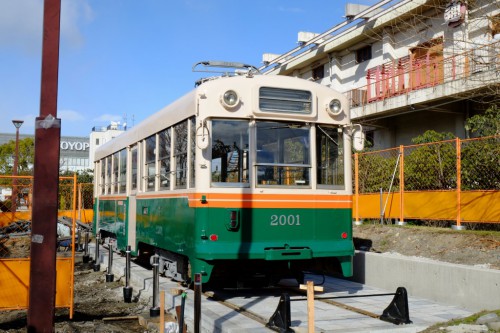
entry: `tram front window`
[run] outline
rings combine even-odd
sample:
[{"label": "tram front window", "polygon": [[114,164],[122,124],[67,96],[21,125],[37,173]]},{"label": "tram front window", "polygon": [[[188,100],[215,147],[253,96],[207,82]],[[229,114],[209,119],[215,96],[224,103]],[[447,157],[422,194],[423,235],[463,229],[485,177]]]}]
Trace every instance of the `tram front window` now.
[{"label": "tram front window", "polygon": [[211,181],[213,186],[233,186],[237,184],[240,186],[248,186],[248,158],[249,136],[249,125],[248,121],[240,120],[212,120],[212,146],[211,169]]},{"label": "tram front window", "polygon": [[275,185],[284,186],[310,186],[310,126],[299,123],[292,123],[270,122],[261,121],[256,123],[256,135],[257,143],[256,164],[257,186]]},{"label": "tram front window", "polygon": [[316,131],[317,181],[319,187],[333,188],[338,189],[345,189],[344,161],[343,154],[344,154],[343,133],[342,128],[328,126],[318,125]]}]

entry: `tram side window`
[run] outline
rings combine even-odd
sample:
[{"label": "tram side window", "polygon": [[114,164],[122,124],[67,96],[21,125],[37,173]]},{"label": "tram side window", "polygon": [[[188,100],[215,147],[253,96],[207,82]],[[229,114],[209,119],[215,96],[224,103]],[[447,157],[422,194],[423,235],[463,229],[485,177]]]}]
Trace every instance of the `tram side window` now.
[{"label": "tram side window", "polygon": [[110,194],[111,192],[111,185],[112,179],[111,175],[112,169],[112,161],[111,156],[108,156],[106,159],[106,194]]},{"label": "tram side window", "polygon": [[174,154],[173,154],[175,170],[175,188],[186,188],[187,172],[187,166],[188,132],[188,124],[187,120],[174,126]]},{"label": "tram side window", "polygon": [[112,192],[114,193],[118,193],[118,186],[119,166],[119,157],[118,152],[112,155],[112,164],[113,168],[112,177]]},{"label": "tram side window", "polygon": [[212,150],[211,165],[212,185],[224,185],[221,183],[232,183],[245,184],[249,184],[248,160],[249,138],[249,125],[248,121],[240,120],[212,120]]},{"label": "tram side window", "polygon": [[137,189],[137,180],[138,164],[137,166],[138,160],[138,156],[137,145],[134,145],[131,149],[131,171],[130,176],[131,174],[131,191],[136,191]]},{"label": "tram side window", "polygon": [[326,185],[329,187],[340,188],[344,188],[345,181],[344,174],[344,159],[343,154],[344,150],[343,141],[343,133],[341,128],[324,126],[318,126],[316,132],[317,179],[318,185]]},{"label": "tram side window", "polygon": [[170,176],[171,170],[170,166],[171,146],[171,128],[167,128],[167,129],[159,133],[159,153],[160,175],[160,190],[166,190],[170,189]]},{"label": "tram side window", "polygon": [[119,193],[125,193],[126,191],[126,175],[127,157],[127,153],[126,149],[122,149],[119,153],[119,181],[118,179],[119,186],[118,184]]},{"label": "tram side window", "polygon": [[190,119],[190,144],[189,165],[190,174],[189,181],[189,187],[194,189],[195,185],[195,173],[196,167],[195,169],[196,151],[196,124],[195,119],[194,117]]},{"label": "tram side window", "polygon": [[269,185],[292,186],[310,186],[310,127],[304,124],[295,123],[267,122],[262,121],[256,123],[256,137],[257,141],[256,164],[257,186]]},{"label": "tram side window", "polygon": [[146,186],[145,187],[146,191],[155,191],[156,165],[156,135],[153,135],[145,139],[145,159],[144,178],[146,182]]},{"label": "tram side window", "polygon": [[99,163],[100,169],[100,175],[99,184],[100,194],[105,194],[105,159],[101,159]]}]

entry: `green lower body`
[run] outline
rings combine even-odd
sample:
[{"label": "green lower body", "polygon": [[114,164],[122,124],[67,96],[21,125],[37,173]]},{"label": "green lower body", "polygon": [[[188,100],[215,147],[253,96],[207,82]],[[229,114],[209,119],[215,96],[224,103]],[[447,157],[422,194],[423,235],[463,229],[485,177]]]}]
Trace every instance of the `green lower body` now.
[{"label": "green lower body", "polygon": [[[303,270],[321,271],[328,273],[338,272],[345,276],[352,276],[352,260],[354,253],[352,230],[351,209],[327,209],[275,208],[271,209],[229,208],[193,208],[188,206],[187,197],[173,199],[137,199],[135,219],[135,236],[133,240],[136,249],[145,244],[183,256],[189,260],[191,278],[196,273],[202,273],[202,282],[206,284],[212,275],[224,278],[236,273],[247,275],[254,271],[272,275],[283,275],[285,271],[296,272]],[[128,244],[130,231],[130,218],[127,212],[128,201],[100,200],[96,205],[95,219],[99,219],[97,229],[115,236],[119,249],[124,250]]]}]

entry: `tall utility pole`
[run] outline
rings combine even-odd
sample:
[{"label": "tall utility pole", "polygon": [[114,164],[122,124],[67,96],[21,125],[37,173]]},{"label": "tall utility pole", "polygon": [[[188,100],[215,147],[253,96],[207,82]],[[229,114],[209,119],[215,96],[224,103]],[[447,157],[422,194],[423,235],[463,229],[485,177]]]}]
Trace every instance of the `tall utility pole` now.
[{"label": "tall utility pole", "polygon": [[35,144],[32,223],[29,303],[28,314],[28,332],[54,332],[56,280],[56,254],[58,199],[59,169],[60,121],[57,117],[57,104],[60,24],[61,0],[44,0],[43,38],[41,84],[40,116],[36,118],[35,129]]}]

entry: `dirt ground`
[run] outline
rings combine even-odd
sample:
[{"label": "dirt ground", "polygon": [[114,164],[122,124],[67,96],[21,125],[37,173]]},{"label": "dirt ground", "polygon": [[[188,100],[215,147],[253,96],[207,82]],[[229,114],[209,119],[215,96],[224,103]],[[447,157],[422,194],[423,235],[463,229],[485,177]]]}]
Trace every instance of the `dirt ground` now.
[{"label": "dirt ground", "polygon": [[[75,298],[73,319],[69,320],[69,309],[56,309],[55,333],[78,333],[97,332],[102,333],[106,332],[135,333],[139,332],[150,333],[160,332],[154,324],[160,318],[151,319],[148,314],[152,304],[151,299],[146,298],[134,300],[130,303],[124,303],[123,292],[124,281],[119,279],[112,282],[106,282],[105,273],[101,271],[95,272],[92,265],[77,262],[75,266]],[[26,311],[7,311],[0,314],[0,332],[17,333],[26,333],[27,316]]]},{"label": "dirt ground", "polygon": [[[366,224],[361,226],[354,226],[354,242],[357,249],[376,252],[392,252],[410,256],[424,257],[446,262],[500,269],[500,232],[456,231],[446,228],[432,228],[409,226],[404,227],[375,224]],[[124,281],[120,280],[109,283],[105,283],[105,272],[94,272],[92,265],[81,263],[81,254],[75,268],[75,312],[73,320],[69,320],[67,309],[60,309],[56,311],[55,331],[59,333],[74,332],[118,332],[123,333],[152,332],[158,332],[158,328],[149,321],[149,325],[145,325],[139,318],[148,318],[152,303],[150,299],[140,299],[136,302],[128,303],[123,302],[123,291]],[[18,333],[26,332],[26,311],[9,311],[0,313],[0,332]],[[29,245],[18,239],[6,244],[12,253],[29,250]],[[425,332],[435,332],[430,329]],[[175,320],[170,317],[166,320]]]},{"label": "dirt ground", "polygon": [[359,226],[353,226],[355,247],[362,250],[382,253],[391,252],[409,256],[423,257],[445,262],[477,266],[494,269],[500,269],[500,232],[467,230],[459,231],[448,228],[405,226],[370,224],[366,224]]}]

